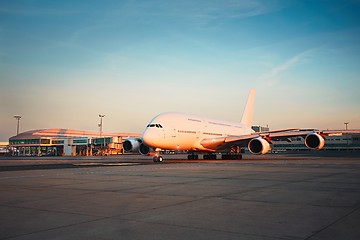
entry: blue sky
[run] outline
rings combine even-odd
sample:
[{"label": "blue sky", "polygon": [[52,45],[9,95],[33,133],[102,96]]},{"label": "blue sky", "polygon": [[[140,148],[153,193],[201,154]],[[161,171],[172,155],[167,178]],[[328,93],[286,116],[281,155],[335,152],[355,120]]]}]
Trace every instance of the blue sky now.
[{"label": "blue sky", "polygon": [[249,89],[254,87],[257,92],[255,103],[254,124],[269,125],[271,129],[294,127],[313,127],[323,129],[338,129],[344,127],[344,122],[350,122],[349,128],[360,128],[360,0],[335,1],[247,0],[169,1],[165,0],[145,1],[130,0],[120,1],[42,1],[34,0],[10,1],[2,0],[0,7],[0,141],[5,141],[16,133],[16,122],[13,115],[21,115],[21,131],[48,128],[65,128],[98,131],[99,113],[105,114],[103,131],[114,132],[141,132],[153,116],[161,112],[172,111],[184,112],[239,122]]}]

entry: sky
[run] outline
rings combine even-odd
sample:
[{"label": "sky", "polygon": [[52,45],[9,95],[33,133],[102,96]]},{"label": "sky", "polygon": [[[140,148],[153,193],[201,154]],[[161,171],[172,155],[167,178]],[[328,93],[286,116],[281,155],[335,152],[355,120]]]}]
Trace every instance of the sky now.
[{"label": "sky", "polygon": [[360,0],[203,0],[185,0],[179,1],[157,0],[152,1],[130,0],[79,1],[15,0],[1,0],[0,5],[0,141],[7,141],[9,137],[16,135],[16,120],[13,115],[21,115],[20,132],[37,129],[58,128],[98,131],[99,114],[104,114],[103,132],[132,132],[141,133],[150,120],[157,114],[168,111],[189,113],[211,118],[233,121],[240,121],[247,96],[251,87],[256,90],[255,107],[253,119],[254,125],[269,126],[272,130],[293,127],[327,129],[344,129],[344,122],[349,122],[348,128],[360,129]]}]

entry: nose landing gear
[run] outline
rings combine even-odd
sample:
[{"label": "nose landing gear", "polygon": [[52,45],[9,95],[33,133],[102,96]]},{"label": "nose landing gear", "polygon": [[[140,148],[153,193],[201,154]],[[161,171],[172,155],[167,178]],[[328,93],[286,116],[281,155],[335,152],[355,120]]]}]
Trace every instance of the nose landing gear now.
[{"label": "nose landing gear", "polygon": [[153,157],[153,162],[162,162],[163,161],[163,157],[161,156],[155,157],[157,156]]},{"label": "nose landing gear", "polygon": [[153,162],[163,162],[163,158],[160,154],[160,152],[156,152],[156,153],[153,158]]}]

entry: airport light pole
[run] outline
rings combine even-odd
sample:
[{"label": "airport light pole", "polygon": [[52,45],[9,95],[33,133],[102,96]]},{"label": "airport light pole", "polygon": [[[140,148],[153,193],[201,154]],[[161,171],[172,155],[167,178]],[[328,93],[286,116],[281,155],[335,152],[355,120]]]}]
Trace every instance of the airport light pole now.
[{"label": "airport light pole", "polygon": [[102,136],[102,132],[103,122],[102,118],[103,119],[104,116],[105,118],[105,115],[99,114],[100,120],[100,124],[98,125],[100,128],[100,139]]},{"label": "airport light pole", "polygon": [[[100,120],[100,125],[99,123],[100,131],[100,139],[102,136],[103,122],[103,117],[105,117],[105,115],[101,114],[99,114]],[[104,149],[105,147],[105,139],[104,137],[103,144]]]},{"label": "airport light pole", "polygon": [[17,115],[13,117],[17,120],[17,136],[19,133],[20,121],[21,117],[22,116]]},{"label": "airport light pole", "polygon": [[[347,147],[347,151],[349,147],[348,137],[348,133],[346,133],[346,139],[347,145],[346,143]],[[348,130],[348,126],[349,122],[345,122],[344,125],[345,123],[345,130],[347,131]]]}]

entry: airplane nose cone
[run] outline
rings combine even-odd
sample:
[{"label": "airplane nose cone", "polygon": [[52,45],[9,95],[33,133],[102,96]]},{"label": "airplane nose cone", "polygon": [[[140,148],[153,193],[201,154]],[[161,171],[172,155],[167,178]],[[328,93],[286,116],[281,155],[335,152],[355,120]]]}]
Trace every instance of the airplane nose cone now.
[{"label": "airplane nose cone", "polygon": [[150,132],[149,129],[147,130],[145,130],[142,136],[143,141],[145,144],[146,145],[151,147],[152,145],[153,147],[154,137],[154,136],[151,130]]}]

